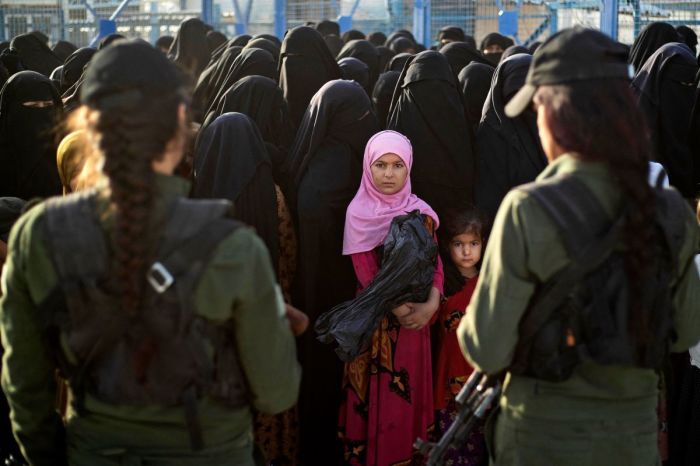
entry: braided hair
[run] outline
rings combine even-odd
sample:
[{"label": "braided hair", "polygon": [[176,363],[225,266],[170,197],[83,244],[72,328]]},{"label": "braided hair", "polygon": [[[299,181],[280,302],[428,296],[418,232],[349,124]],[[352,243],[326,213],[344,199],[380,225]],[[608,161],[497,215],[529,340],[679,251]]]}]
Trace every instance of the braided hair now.
[{"label": "braided hair", "polygon": [[622,233],[625,246],[625,270],[630,286],[630,307],[628,329],[635,338],[639,355],[650,340],[654,334],[649,321],[651,313],[643,312],[641,298],[648,272],[657,252],[651,245],[659,244],[659,234],[655,226],[655,196],[647,180],[649,155],[649,137],[643,115],[636,105],[628,81],[610,79],[581,81],[563,85],[541,86],[534,98],[535,103],[545,107],[545,116],[555,142],[565,150],[576,154],[582,160],[605,163],[631,208],[627,209]]}]

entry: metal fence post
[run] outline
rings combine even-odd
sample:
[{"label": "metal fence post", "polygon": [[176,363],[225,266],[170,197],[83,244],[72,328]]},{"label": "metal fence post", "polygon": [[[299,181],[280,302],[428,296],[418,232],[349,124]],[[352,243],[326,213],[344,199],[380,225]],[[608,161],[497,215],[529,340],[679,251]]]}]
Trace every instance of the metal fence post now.
[{"label": "metal fence post", "polygon": [[431,38],[430,0],[414,0],[413,23],[413,31],[417,42],[422,44],[426,47],[430,47]]},{"label": "metal fence post", "polygon": [[601,4],[600,25],[601,31],[605,33],[617,41],[618,33],[618,12],[619,0],[602,0]]},{"label": "metal fence post", "polygon": [[213,24],[213,0],[201,0],[201,18],[204,23],[211,25]]},{"label": "metal fence post", "polygon": [[286,21],[286,0],[275,0],[274,28],[274,32],[277,37],[281,40],[283,39],[287,28]]}]

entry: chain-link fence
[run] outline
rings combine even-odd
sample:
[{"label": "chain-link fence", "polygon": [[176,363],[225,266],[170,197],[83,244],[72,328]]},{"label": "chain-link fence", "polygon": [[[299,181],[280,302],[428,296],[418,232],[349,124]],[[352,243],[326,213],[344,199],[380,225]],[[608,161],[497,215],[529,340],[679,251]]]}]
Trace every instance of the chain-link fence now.
[{"label": "chain-link fence", "polygon": [[[600,27],[600,0],[567,0],[556,2],[537,0],[213,0],[211,19],[214,27],[230,36],[244,32],[251,34],[281,32],[288,28],[329,18],[338,19],[345,30],[352,28],[366,32],[379,31],[386,33],[399,29],[413,30],[422,20],[421,31],[426,46],[434,41],[440,28],[449,25],[459,26],[478,40],[489,32],[499,31],[513,37],[521,45],[544,39],[556,30],[578,24],[593,27]],[[0,0],[0,40],[8,40],[19,34],[34,30],[42,31],[54,42],[63,38],[78,45],[87,45],[97,36],[99,19],[112,19],[116,20],[116,31],[130,37],[139,37],[154,42],[160,35],[175,34],[182,19],[201,15],[203,0],[132,0],[125,6],[119,0]],[[700,32],[700,0],[619,0],[618,39],[629,44],[645,25],[654,21],[665,21],[675,25],[686,24]],[[419,4],[427,5],[417,24],[415,12]],[[124,8],[115,15],[120,5]]]}]

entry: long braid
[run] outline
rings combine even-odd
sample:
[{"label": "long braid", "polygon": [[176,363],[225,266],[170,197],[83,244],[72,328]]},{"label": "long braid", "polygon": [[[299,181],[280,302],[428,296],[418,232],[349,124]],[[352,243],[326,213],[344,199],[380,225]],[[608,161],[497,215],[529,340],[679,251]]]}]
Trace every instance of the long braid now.
[{"label": "long braid", "polygon": [[655,197],[647,179],[649,155],[648,131],[642,114],[636,105],[626,80],[613,80],[597,81],[578,82],[566,85],[544,86],[539,89],[534,102],[545,106],[547,118],[555,141],[565,150],[577,153],[582,160],[605,162],[622,192],[623,196],[630,204],[623,229],[625,270],[630,284],[630,311],[628,315],[628,327],[630,334],[634,335],[639,358],[643,355],[644,349],[652,338],[653,331],[648,310],[643,308],[644,284],[657,250],[651,245],[657,245],[658,232],[655,226]]},{"label": "long braid", "polygon": [[176,133],[178,128],[177,107],[180,100],[171,98],[143,102],[137,111],[116,108],[100,111],[96,116],[93,130],[97,133],[98,146],[104,157],[103,172],[109,178],[111,206],[114,210],[115,226],[113,237],[113,264],[116,289],[121,297],[123,310],[130,313],[136,313],[142,304],[147,269],[154,255],[155,239],[149,223],[155,196],[155,174],[151,165],[162,156],[168,143]]}]

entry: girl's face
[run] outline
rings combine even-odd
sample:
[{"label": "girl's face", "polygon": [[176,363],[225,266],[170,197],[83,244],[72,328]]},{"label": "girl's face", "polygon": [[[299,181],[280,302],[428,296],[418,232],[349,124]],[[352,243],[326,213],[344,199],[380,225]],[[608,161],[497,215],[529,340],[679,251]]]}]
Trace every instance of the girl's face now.
[{"label": "girl's face", "polygon": [[400,191],[405,184],[408,176],[408,168],[402,159],[397,155],[393,153],[388,153],[383,155],[371,165],[372,180],[375,187],[383,194],[391,195]]},{"label": "girl's face", "polygon": [[482,249],[482,242],[480,237],[472,233],[465,232],[452,238],[450,245],[450,254],[453,262],[464,277],[471,278],[477,274],[477,265],[481,259]]}]

